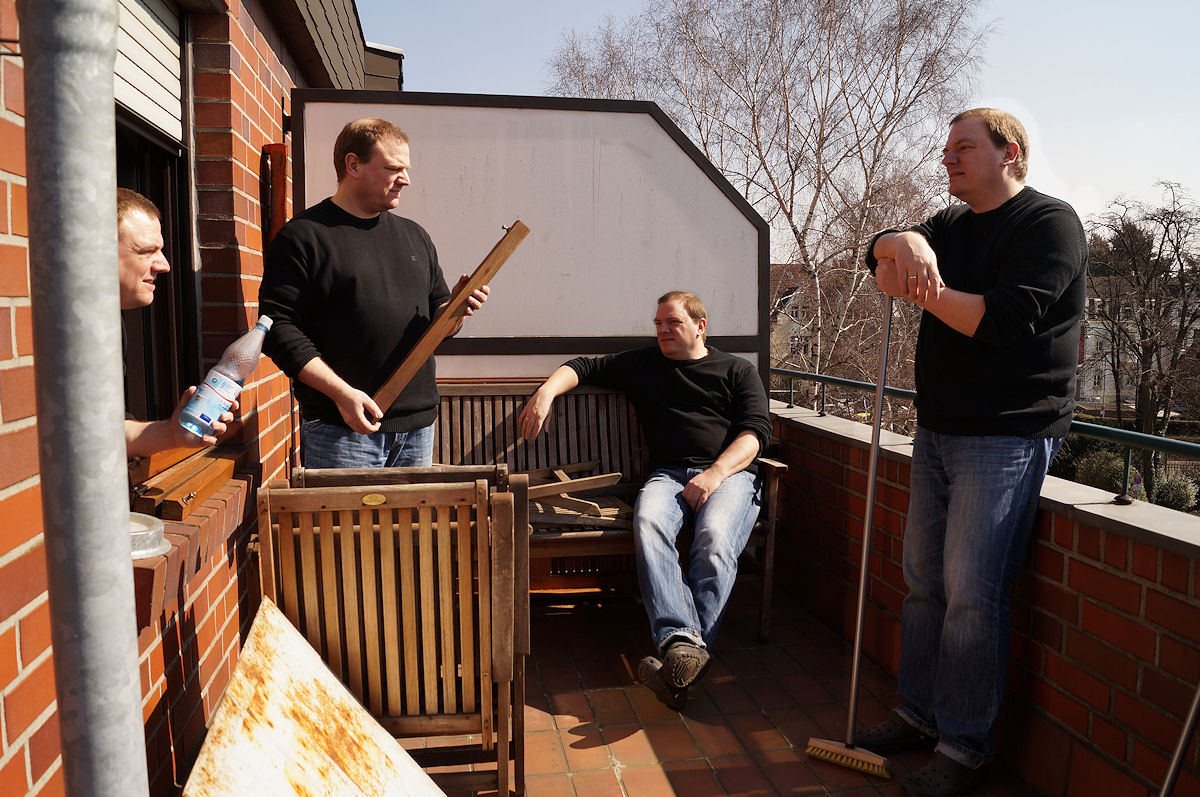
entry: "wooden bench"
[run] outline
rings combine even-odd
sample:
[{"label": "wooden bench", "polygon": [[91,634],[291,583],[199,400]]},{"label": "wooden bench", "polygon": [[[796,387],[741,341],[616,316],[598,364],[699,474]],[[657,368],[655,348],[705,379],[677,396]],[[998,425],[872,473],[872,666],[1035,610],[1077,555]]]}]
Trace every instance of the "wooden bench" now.
[{"label": "wooden bench", "polygon": [[259,491],[260,572],[263,594],[273,600],[382,726],[396,737],[477,737],[479,743],[432,745],[411,753],[425,767],[460,766],[495,761],[495,770],[436,772],[434,779],[471,788],[490,787],[509,794],[509,761],[514,761],[516,793],[524,793],[524,659],[529,647],[525,520],[515,521],[514,493],[495,486],[508,480],[506,467],[381,470],[364,471],[297,470],[291,483],[275,480]]},{"label": "wooden bench", "polygon": [[[646,446],[632,405],[621,392],[583,385],[557,399],[548,427],[532,442],[521,437],[517,421],[522,408],[541,380],[438,383],[441,394],[434,459],[445,465],[484,465],[504,462],[514,474],[595,461],[597,473],[619,472],[623,477],[616,487],[603,490],[627,496],[630,503],[648,476]],[[573,527],[537,530],[530,537],[530,584],[533,589],[636,589],[636,573],[633,555],[633,531],[628,528]],[[748,541],[741,571],[756,573],[761,581],[759,637],[764,641],[769,637],[779,479],[787,465],[761,456],[754,465],[763,482],[762,510]]]}]

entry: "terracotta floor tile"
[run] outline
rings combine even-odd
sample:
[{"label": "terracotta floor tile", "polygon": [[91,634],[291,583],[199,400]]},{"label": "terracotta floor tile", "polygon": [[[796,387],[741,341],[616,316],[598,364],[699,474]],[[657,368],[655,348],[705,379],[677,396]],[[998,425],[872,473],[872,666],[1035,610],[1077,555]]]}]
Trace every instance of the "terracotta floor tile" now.
[{"label": "terracotta floor tile", "polygon": [[772,750],[789,747],[788,742],[768,718],[760,713],[745,713],[729,716],[729,723],[735,734],[750,752],[757,751]]},{"label": "terracotta floor tile", "polygon": [[635,722],[637,718],[632,705],[624,688],[595,690],[586,693],[592,708],[595,720],[601,726],[614,724]]},{"label": "terracotta floor tile", "polygon": [[779,680],[782,685],[799,705],[819,704],[832,701],[836,698],[807,673],[800,671],[794,671],[787,674],[780,675]]},{"label": "terracotta floor tile", "polygon": [[648,688],[641,686],[629,688],[627,695],[640,721],[646,723],[674,719],[679,716],[679,712],[669,708],[659,701]]},{"label": "terracotta floor tile", "polygon": [[737,681],[731,681],[723,683],[709,683],[705,681],[701,685],[719,712],[728,715],[747,712],[758,711],[758,707],[754,701],[745,691]]},{"label": "terracotta floor tile", "polygon": [[693,761],[664,763],[663,768],[670,782],[675,794],[690,797],[724,797],[726,793],[706,759],[698,759]]},{"label": "terracotta floor tile", "polygon": [[556,727],[553,715],[543,708],[531,705],[527,702],[525,709],[525,726],[527,732],[534,732],[539,731],[552,730]]},{"label": "terracotta floor tile", "polygon": [[650,744],[656,755],[659,762],[667,762],[682,761],[701,758],[701,753],[691,735],[681,720],[650,723],[645,724],[645,732]]},{"label": "terracotta floor tile", "polygon": [[667,797],[675,793],[670,782],[662,767],[658,765],[629,767],[620,770],[619,775],[627,797]]},{"label": "terracotta floor tile", "polygon": [[608,748],[598,728],[593,725],[582,725],[566,730],[560,731],[559,737],[565,754],[569,770],[574,773],[587,770],[611,768],[612,764]]},{"label": "terracotta floor tile", "polygon": [[526,772],[531,775],[540,774],[563,773],[567,772],[566,762],[558,733],[554,731],[526,733],[525,744]]},{"label": "terracotta floor tile", "polygon": [[576,797],[576,791],[573,786],[570,776],[563,773],[544,775],[527,775],[526,780],[526,797]]},{"label": "terracotta floor tile", "polygon": [[594,718],[591,706],[583,692],[579,691],[552,693],[549,698],[555,726],[561,729],[573,727],[577,725],[593,722]]},{"label": "terracotta floor tile", "polygon": [[601,735],[607,744],[613,759],[618,765],[625,767],[643,766],[658,763],[658,759],[641,725],[613,725],[601,729]]},{"label": "terracotta floor tile", "polygon": [[685,718],[685,724],[702,753],[709,758],[745,753],[745,747],[724,718],[720,716]]},{"label": "terracotta floor tile", "polygon": [[775,790],[771,783],[758,767],[753,758],[746,754],[720,756],[709,759],[718,780],[727,794],[733,797],[773,797]]},{"label": "terracotta floor tile", "polygon": [[782,685],[778,679],[772,676],[742,679],[738,682],[742,687],[761,709],[768,710],[797,705],[795,700]]},{"label": "terracotta floor tile", "polygon": [[[781,794],[787,795],[800,794],[824,793],[824,787],[828,782],[820,777],[805,761],[802,753],[791,749],[765,751],[753,755],[753,759],[760,769]],[[864,785],[868,782],[862,775],[854,785]]]},{"label": "terracotta floor tile", "polygon": [[577,797],[621,797],[622,791],[615,769],[606,769],[575,773],[572,778]]}]

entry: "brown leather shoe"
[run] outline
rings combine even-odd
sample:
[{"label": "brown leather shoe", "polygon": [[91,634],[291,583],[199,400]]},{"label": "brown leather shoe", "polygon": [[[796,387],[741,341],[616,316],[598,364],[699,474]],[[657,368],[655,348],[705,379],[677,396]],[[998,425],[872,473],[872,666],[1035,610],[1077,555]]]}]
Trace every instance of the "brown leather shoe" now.
[{"label": "brown leather shoe", "polygon": [[663,676],[663,663],[655,657],[647,656],[640,661],[638,667],[638,678],[640,683],[650,689],[660,702],[677,711],[682,711],[686,703],[687,695],[687,687],[678,688],[671,685]]},{"label": "brown leather shoe", "polygon": [[711,658],[708,651],[688,640],[676,638],[675,641],[669,643],[662,660],[662,674],[667,683],[677,689],[686,688],[701,678],[707,670]]}]

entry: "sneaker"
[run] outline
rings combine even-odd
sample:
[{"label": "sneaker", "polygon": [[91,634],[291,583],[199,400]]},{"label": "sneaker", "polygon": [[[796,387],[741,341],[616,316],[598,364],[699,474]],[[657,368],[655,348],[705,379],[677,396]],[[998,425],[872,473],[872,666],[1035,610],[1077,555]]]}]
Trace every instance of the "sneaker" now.
[{"label": "sneaker", "polygon": [[855,733],[854,742],[856,746],[865,748],[873,752],[883,755],[917,749],[931,749],[937,744],[937,737],[929,736],[894,714],[882,723],[860,729]]},{"label": "sneaker", "polygon": [[968,794],[982,778],[983,767],[971,768],[956,761],[941,753],[935,753],[932,759],[921,769],[907,775],[902,780],[902,789],[906,794],[939,797],[949,797]]},{"label": "sneaker", "polygon": [[641,683],[652,691],[658,700],[667,706],[677,711],[682,711],[687,700],[687,687],[678,688],[668,683],[663,674],[663,663],[655,657],[647,656],[640,661],[638,667],[638,678]]},{"label": "sneaker", "polygon": [[707,650],[686,639],[677,638],[669,642],[661,663],[661,669],[666,682],[676,688],[686,688],[704,676],[712,658]]}]

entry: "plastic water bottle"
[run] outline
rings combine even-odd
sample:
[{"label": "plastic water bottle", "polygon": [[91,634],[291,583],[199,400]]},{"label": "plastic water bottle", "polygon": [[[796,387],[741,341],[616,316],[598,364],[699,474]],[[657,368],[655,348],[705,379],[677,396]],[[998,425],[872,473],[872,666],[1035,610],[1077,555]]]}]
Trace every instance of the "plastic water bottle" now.
[{"label": "plastic water bottle", "polygon": [[255,368],[260,357],[265,336],[272,324],[271,318],[261,315],[255,326],[226,349],[221,359],[209,372],[180,415],[179,422],[182,427],[198,437],[213,434],[212,423],[228,410],[241,391],[244,381]]}]

